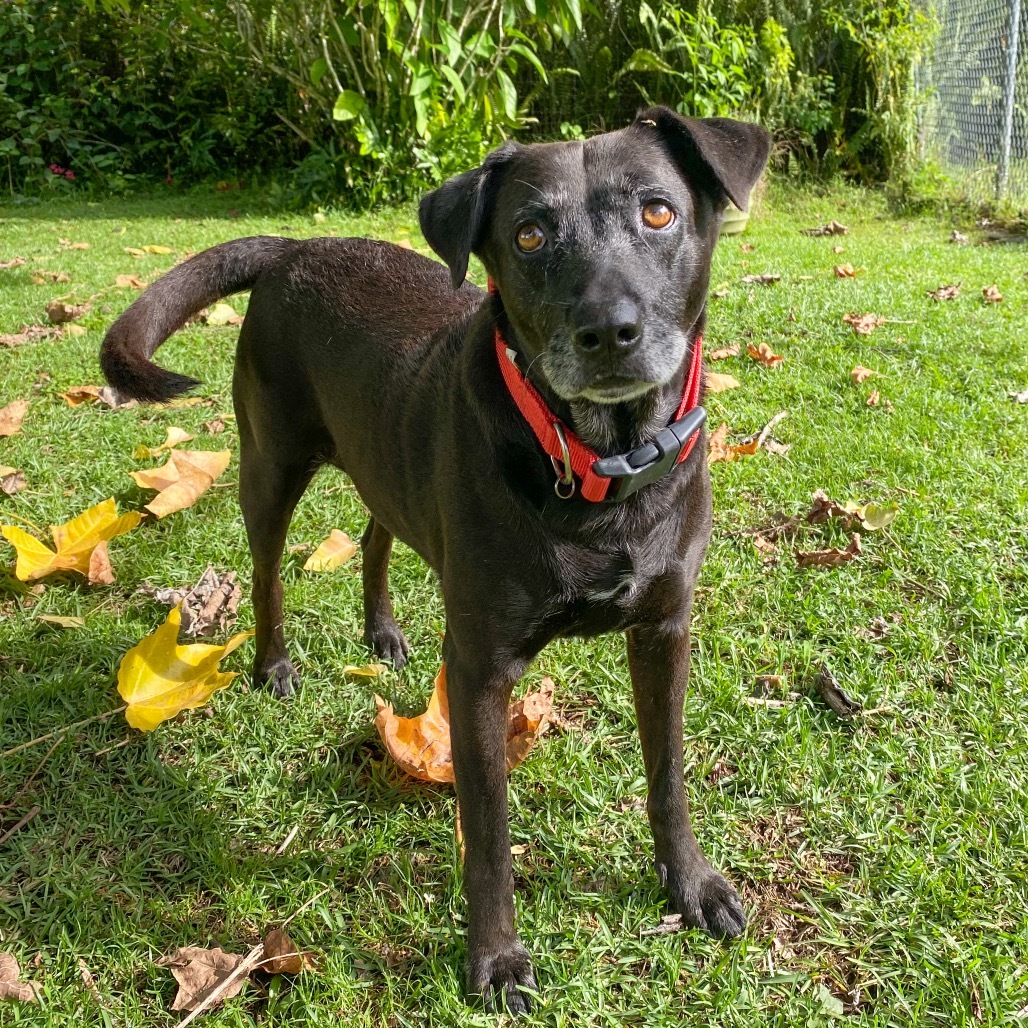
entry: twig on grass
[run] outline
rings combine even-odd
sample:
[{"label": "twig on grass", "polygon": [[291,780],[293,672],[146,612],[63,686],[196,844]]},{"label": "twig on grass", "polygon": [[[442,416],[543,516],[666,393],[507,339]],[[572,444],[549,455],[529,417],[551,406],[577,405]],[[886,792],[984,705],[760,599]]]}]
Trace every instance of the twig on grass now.
[{"label": "twig on grass", "polygon": [[47,741],[59,735],[63,736],[89,724],[106,719],[126,710],[128,704],[124,704],[119,707],[101,714],[95,715],[51,732],[27,742],[0,753],[0,759],[5,759],[34,746]]},{"label": "twig on grass", "polygon": [[63,737],[58,739],[50,748],[39,764],[26,781],[22,784],[11,798],[3,803],[0,803],[0,810],[9,808],[24,794],[35,779],[39,774],[43,767],[63,741]]},{"label": "twig on grass", "polygon": [[220,1000],[232,984],[260,963],[264,955],[264,943],[259,941],[244,958],[220,984],[206,994],[201,1002],[179,1023],[178,1028],[185,1028]]},{"label": "twig on grass", "polygon": [[32,808],[24,817],[0,838],[0,848],[22,828],[32,821],[41,812],[41,807],[37,805]]}]

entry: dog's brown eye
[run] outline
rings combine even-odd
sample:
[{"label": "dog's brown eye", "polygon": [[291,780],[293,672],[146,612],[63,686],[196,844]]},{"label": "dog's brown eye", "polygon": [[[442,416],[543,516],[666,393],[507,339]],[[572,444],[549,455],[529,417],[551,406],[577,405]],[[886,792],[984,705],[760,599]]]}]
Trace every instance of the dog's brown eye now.
[{"label": "dog's brown eye", "polygon": [[645,224],[652,229],[662,229],[668,227],[674,220],[675,214],[666,204],[659,202],[652,202],[646,204],[642,209],[642,217]]},{"label": "dog's brown eye", "polygon": [[517,230],[516,241],[518,248],[524,252],[532,252],[537,250],[545,244],[545,236],[539,225],[535,223],[526,223]]}]

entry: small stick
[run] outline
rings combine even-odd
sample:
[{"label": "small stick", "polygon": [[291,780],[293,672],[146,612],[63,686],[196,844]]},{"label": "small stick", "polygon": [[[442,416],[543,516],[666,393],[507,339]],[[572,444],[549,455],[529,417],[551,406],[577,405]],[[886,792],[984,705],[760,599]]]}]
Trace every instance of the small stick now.
[{"label": "small stick", "polygon": [[102,756],[129,745],[135,740],[130,737],[110,746],[95,752],[91,755],[98,757]]},{"label": "small stick", "polygon": [[5,759],[33,746],[47,741],[59,735],[63,735],[95,722],[108,718],[126,710],[127,703],[119,707],[101,714],[95,715],[49,733],[0,753],[0,759]]},{"label": "small stick", "polygon": [[284,921],[281,927],[284,928],[302,913],[309,908],[323,896],[332,891],[332,887],[330,886],[324,889],[306,902]]},{"label": "small stick", "polygon": [[185,1028],[211,1007],[218,1002],[231,985],[238,979],[249,973],[251,969],[260,963],[264,954],[264,943],[259,941],[246,956],[220,984],[208,993],[198,1005],[179,1023],[178,1028]]},{"label": "small stick", "polygon": [[5,809],[13,805],[20,796],[24,794],[50,758],[63,741],[63,738],[56,740],[42,760],[26,781],[20,786],[18,790],[10,800],[0,805],[0,809]]},{"label": "small stick", "polygon": [[30,822],[40,813],[41,807],[37,805],[32,808],[22,819],[0,838],[0,848],[10,839],[22,828]]},{"label": "small stick", "polygon": [[280,856],[284,855],[293,840],[297,834],[299,829],[299,825],[295,825],[287,835],[285,839],[276,851],[275,855]]}]

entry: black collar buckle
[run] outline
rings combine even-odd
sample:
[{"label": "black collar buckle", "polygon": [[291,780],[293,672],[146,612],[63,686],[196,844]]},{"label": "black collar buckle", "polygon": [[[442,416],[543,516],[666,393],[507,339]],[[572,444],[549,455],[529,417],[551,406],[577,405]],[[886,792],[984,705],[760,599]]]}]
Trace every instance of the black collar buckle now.
[{"label": "black collar buckle", "polygon": [[693,437],[700,431],[706,420],[706,411],[702,406],[697,406],[659,432],[651,442],[642,445],[626,453],[600,459],[593,463],[592,469],[598,475],[612,480],[604,502],[621,502],[644,486],[661,479],[673,469],[681,452]]}]

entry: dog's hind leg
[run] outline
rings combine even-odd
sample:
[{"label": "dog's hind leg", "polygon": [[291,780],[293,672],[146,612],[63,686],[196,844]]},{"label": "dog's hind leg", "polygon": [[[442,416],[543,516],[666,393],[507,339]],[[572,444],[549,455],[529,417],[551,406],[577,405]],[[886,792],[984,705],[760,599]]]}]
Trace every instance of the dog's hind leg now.
[{"label": "dog's hind leg", "polygon": [[241,505],[253,562],[253,600],[256,624],[256,653],[253,676],[256,684],[267,684],[276,697],[287,697],[299,684],[299,677],[287,653],[283,627],[283,602],[280,566],[287,530],[293,511],[317,468],[319,462],[312,460],[298,464],[281,464],[260,453],[243,416],[238,416],[241,447],[239,488]]},{"label": "dog's hind leg", "polygon": [[397,670],[405,665],[409,648],[409,644],[395,620],[388,587],[388,565],[394,536],[377,521],[371,519],[361,539],[363,560],[364,642],[380,657],[390,660]]}]

